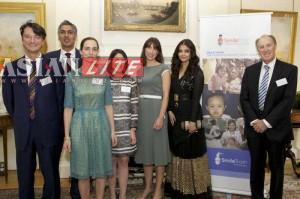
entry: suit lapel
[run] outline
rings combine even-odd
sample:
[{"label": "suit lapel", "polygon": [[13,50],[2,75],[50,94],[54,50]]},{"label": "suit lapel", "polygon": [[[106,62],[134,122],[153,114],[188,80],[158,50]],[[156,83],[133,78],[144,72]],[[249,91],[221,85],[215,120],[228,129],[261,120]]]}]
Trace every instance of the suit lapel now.
[{"label": "suit lapel", "polygon": [[38,75],[37,77],[38,81],[36,85],[36,92],[39,93],[39,91],[41,88],[42,87],[40,82],[41,82],[40,80],[46,77],[48,69],[46,66],[47,66],[47,61],[44,55],[42,55],[42,58],[39,66],[39,70]]},{"label": "suit lapel", "polygon": [[270,82],[268,89],[267,95],[266,98],[267,101],[269,97],[272,92],[276,87],[276,80],[278,80],[281,74],[281,70],[282,71],[279,63],[277,59],[276,61],[273,72]]},{"label": "suit lapel", "polygon": [[256,84],[255,91],[255,95],[257,96],[256,99],[256,105],[254,106],[258,107],[258,98],[259,82],[260,74],[261,70],[262,62],[258,62],[254,71],[255,71],[255,74],[253,76],[253,82],[255,86]]},{"label": "suit lapel", "polygon": [[82,63],[82,62],[81,58],[80,60],[81,56],[80,52],[77,48],[75,51],[75,55],[76,61],[75,59],[76,67],[77,69],[81,67]]},{"label": "suit lapel", "polygon": [[22,90],[26,91],[27,94],[28,85],[28,81],[27,72],[25,56],[24,56],[18,60],[16,67],[16,76],[19,81],[20,86],[24,88]]},{"label": "suit lapel", "polygon": [[60,56],[61,54],[61,50],[57,50],[55,56],[57,58],[57,62],[61,68],[62,66],[63,68],[63,63]]},{"label": "suit lapel", "polygon": [[[60,58],[61,50],[56,50],[51,53],[50,58],[51,59],[49,65],[50,63],[50,67],[52,67],[52,69],[55,75],[60,76],[64,74],[63,65],[62,60]],[[44,63],[47,64],[49,63]]]},{"label": "suit lapel", "polygon": [[81,56],[80,51],[77,49],[75,49],[75,56],[76,58],[80,58]]},{"label": "suit lapel", "polygon": [[55,74],[59,72],[61,74],[59,75],[64,75],[63,60],[62,61],[60,56],[61,54],[61,50],[57,50],[56,52],[55,50],[55,56],[53,56],[57,59],[58,67],[58,71],[54,71]]}]

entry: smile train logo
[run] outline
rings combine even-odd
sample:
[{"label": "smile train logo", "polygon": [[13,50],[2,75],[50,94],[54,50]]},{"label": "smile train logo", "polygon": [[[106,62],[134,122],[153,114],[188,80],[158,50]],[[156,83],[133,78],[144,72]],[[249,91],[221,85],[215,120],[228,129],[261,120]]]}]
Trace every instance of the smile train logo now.
[{"label": "smile train logo", "polygon": [[217,154],[216,152],[215,163],[216,165],[220,165],[221,163],[221,157],[220,157],[222,153],[218,152]]}]

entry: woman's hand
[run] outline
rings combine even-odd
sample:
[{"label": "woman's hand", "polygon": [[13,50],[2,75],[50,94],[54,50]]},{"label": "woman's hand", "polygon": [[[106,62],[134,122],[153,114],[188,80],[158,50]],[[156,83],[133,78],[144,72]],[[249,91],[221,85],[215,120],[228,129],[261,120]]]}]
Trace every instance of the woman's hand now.
[{"label": "woman's hand", "polygon": [[132,145],[136,144],[136,128],[131,128],[130,131],[130,144]]},{"label": "woman's hand", "polygon": [[189,133],[194,133],[198,132],[198,130],[195,122],[191,122],[190,120],[188,129]]},{"label": "woman's hand", "polygon": [[172,125],[173,127],[176,121],[176,118],[173,112],[172,111],[168,111],[168,114],[170,122]]},{"label": "woman's hand", "polygon": [[112,147],[116,146],[117,144],[117,137],[114,131],[113,133],[112,131],[111,135],[112,143]]},{"label": "woman's hand", "polygon": [[70,152],[71,152],[71,142],[70,137],[65,137],[64,139],[63,148],[65,151]]},{"label": "woman's hand", "polygon": [[158,117],[157,119],[156,117],[155,123],[154,121],[153,128],[156,130],[160,130],[163,126],[163,122],[164,118],[162,117]]}]

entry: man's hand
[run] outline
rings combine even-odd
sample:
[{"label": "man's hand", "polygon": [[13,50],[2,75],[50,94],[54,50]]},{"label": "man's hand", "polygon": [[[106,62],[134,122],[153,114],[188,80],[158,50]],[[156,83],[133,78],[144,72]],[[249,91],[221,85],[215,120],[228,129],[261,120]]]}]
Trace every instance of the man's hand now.
[{"label": "man's hand", "polygon": [[253,127],[256,132],[259,133],[264,133],[267,129],[268,128],[263,121],[264,120],[257,120],[255,121],[257,122],[253,123]]}]

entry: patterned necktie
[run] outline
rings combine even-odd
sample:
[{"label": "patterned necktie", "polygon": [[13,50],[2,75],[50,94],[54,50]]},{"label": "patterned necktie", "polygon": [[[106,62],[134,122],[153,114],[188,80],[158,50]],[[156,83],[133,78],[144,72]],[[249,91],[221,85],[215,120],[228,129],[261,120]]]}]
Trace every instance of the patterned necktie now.
[{"label": "patterned necktie", "polygon": [[31,61],[32,69],[30,75],[29,82],[28,87],[29,85],[29,95],[30,111],[30,119],[34,119],[35,117],[35,109],[34,102],[36,94],[36,85],[37,81],[36,72],[36,61]]},{"label": "patterned necktie", "polygon": [[261,81],[261,82],[258,93],[258,101],[259,109],[262,110],[264,109],[264,105],[267,92],[268,88],[269,78],[269,71],[270,67],[267,65],[265,65],[264,68],[265,68],[265,72]]},{"label": "patterned necktie", "polygon": [[67,57],[66,62],[66,68],[67,72],[70,72],[71,70],[71,53],[65,53],[66,57]]}]

